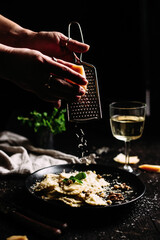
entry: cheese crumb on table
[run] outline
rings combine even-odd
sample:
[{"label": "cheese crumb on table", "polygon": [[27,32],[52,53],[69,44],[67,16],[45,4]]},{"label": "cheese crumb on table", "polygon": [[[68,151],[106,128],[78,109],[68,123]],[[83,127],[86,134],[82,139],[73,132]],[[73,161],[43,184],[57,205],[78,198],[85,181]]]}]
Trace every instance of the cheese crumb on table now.
[{"label": "cheese crumb on table", "polygon": [[27,236],[13,235],[15,236],[11,236],[6,239],[7,240],[28,240]]},{"label": "cheese crumb on table", "polygon": [[156,172],[160,173],[160,165],[156,165],[146,164],[142,164],[144,165],[140,165],[139,168],[144,170],[152,172]]},{"label": "cheese crumb on table", "polygon": [[[125,164],[125,155],[121,153],[117,155],[114,159],[114,161],[119,162],[117,163]],[[137,156],[129,156],[129,164],[137,164],[140,160]]]}]

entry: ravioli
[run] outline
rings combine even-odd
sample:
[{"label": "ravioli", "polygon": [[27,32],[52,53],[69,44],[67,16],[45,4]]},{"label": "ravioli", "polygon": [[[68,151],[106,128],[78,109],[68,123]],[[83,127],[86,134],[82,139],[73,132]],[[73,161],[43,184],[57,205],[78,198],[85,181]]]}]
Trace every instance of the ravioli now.
[{"label": "ravioli", "polygon": [[[111,187],[109,182],[105,180],[102,176],[93,171],[90,170],[85,172],[78,172],[78,171],[67,173],[64,171],[59,174],[49,174],[45,175],[42,181],[36,183],[34,187],[34,191],[38,193],[43,199],[48,200],[56,200],[61,201],[66,204],[72,207],[80,207],[84,205],[99,206],[106,206],[112,204],[109,193],[111,191]],[[116,188],[115,189],[116,191],[120,191]],[[113,188],[112,191],[113,193]],[[117,196],[116,199],[117,201]]]}]

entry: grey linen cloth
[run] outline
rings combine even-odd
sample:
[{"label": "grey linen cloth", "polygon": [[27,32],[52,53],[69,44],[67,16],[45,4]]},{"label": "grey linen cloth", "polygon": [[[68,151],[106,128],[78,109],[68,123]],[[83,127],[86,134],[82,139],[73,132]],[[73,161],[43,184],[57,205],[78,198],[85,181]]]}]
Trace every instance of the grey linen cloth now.
[{"label": "grey linen cloth", "polygon": [[90,164],[91,163],[95,163],[95,155],[91,154],[88,156],[81,159],[73,155],[67,154],[56,150],[48,149],[37,148],[32,145],[29,140],[25,137],[12,132],[6,131],[2,131],[4,132],[0,132],[0,174],[6,175],[11,174],[29,174],[39,169],[50,166],[55,165],[61,164],[82,163]]}]

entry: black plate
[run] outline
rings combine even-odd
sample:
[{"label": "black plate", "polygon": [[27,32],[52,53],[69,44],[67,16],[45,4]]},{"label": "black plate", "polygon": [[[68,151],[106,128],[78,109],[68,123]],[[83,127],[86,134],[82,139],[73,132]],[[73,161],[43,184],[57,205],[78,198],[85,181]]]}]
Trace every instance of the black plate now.
[{"label": "black plate", "polygon": [[71,172],[76,170],[79,171],[85,171],[89,170],[96,171],[96,173],[101,175],[106,174],[110,176],[104,177],[104,178],[112,184],[114,185],[116,180],[117,181],[123,183],[125,182],[128,185],[132,187],[133,191],[123,202],[117,202],[109,206],[91,206],[85,205],[79,208],[113,208],[130,204],[142,197],[145,192],[145,186],[140,180],[140,179],[133,174],[121,169],[104,165],[98,165],[92,164],[88,166],[84,164],[68,164],[66,165],[60,165],[52,166],[45,168],[39,170],[33,173],[28,177],[27,178],[25,183],[28,190],[33,196],[45,202],[53,204],[53,205],[67,208],[71,208],[71,207],[59,201],[51,200],[45,200],[40,197],[36,193],[33,189],[34,184],[38,181],[40,181],[43,179],[44,175],[51,173],[56,173],[56,174],[60,173],[65,169],[66,172]]}]

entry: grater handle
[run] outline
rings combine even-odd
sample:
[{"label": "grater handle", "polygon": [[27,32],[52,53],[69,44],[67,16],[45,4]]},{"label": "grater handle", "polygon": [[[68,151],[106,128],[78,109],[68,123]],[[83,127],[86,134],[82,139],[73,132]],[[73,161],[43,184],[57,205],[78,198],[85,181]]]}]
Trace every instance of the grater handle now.
[{"label": "grater handle", "polygon": [[[68,37],[70,40],[71,36],[71,25],[76,24],[79,28],[80,33],[81,37],[81,42],[84,43],[84,39],[82,30],[81,26],[78,22],[74,21],[73,21],[69,23],[68,28]],[[82,61],[82,53],[80,53],[80,57],[79,58],[81,63]],[[75,56],[75,62],[77,60],[76,55],[77,54],[73,53]]]}]

